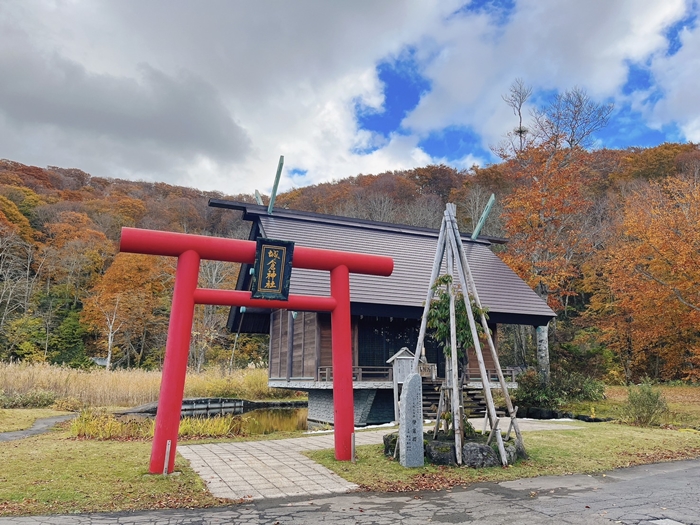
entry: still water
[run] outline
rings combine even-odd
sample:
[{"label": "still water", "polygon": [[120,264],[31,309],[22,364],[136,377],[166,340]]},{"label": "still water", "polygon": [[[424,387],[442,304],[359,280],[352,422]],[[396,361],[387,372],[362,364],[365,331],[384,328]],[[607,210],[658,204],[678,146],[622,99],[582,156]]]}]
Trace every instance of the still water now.
[{"label": "still water", "polygon": [[244,421],[242,428],[244,432],[251,435],[262,434],[267,434],[280,431],[294,431],[307,429],[307,420],[308,408],[298,408],[296,409],[260,409],[248,412],[244,415],[240,416]]}]

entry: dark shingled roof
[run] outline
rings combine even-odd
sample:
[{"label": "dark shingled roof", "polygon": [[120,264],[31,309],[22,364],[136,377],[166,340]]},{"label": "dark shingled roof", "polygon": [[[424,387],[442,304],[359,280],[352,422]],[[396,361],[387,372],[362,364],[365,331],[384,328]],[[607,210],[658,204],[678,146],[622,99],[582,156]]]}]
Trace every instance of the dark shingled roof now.
[{"label": "dark shingled roof", "polygon": [[[269,216],[265,206],[211,199],[210,206],[243,210],[243,219],[254,221],[251,236],[291,241],[305,246],[390,256],[394,259],[394,271],[390,277],[383,277],[351,274],[351,300],[353,313],[359,314],[400,317],[420,317],[427,292],[438,236],[437,230],[280,209],[276,209]],[[487,307],[490,323],[544,325],[556,315],[535,292],[489,249],[491,242],[503,243],[504,239],[486,238],[475,241],[463,236],[465,250],[482,304]],[[329,272],[293,268],[290,293],[306,295],[329,295]],[[239,326],[234,315],[230,320],[231,328]],[[248,283],[239,282],[239,289],[248,288]],[[246,280],[247,270],[239,274]]]}]

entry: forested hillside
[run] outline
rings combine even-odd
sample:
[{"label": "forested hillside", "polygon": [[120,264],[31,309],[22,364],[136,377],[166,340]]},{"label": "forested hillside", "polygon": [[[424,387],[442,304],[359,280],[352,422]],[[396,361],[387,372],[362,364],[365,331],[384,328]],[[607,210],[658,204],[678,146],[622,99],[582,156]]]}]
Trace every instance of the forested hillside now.
[{"label": "forested hillside", "polygon": [[[511,240],[498,254],[560,314],[550,333],[553,367],[574,369],[621,382],[648,376],[665,380],[698,380],[700,359],[700,150],[694,144],[664,144],[654,148],[592,151],[545,141],[512,149],[498,165],[461,171],[443,165],[371,175],[296,189],[278,196],[277,206],[430,227],[439,226],[445,202],[456,202],[462,231],[470,231],[492,192],[498,197],[483,233]],[[11,161],[0,161],[0,358],[89,366],[89,356],[111,357],[110,366],[158,367],[162,360],[175,261],[169,259],[116,253],[120,227],[127,226],[212,235],[244,237],[248,229],[235,212],[207,207],[208,197],[251,201],[251,196],[230,196],[161,184],[99,178],[74,169],[28,167]],[[214,363],[228,365],[234,338],[225,331],[226,309],[198,306],[189,363],[195,368]],[[534,358],[530,329],[508,326],[499,337],[504,362],[515,365],[531,364]],[[203,261],[200,285],[214,288],[234,285],[237,265]],[[236,353],[238,365],[264,356],[264,344],[242,336]]]},{"label": "forested hillside", "polygon": [[[175,261],[169,258],[117,253],[119,234],[123,226],[222,236],[247,237],[247,227],[236,213],[207,207],[209,197],[224,198],[221,194],[156,183],[136,182],[95,177],[76,169],[28,167],[11,161],[0,161],[0,357],[5,360],[45,361],[73,366],[91,366],[90,356],[110,357],[110,366],[159,367],[162,361],[170,306]],[[225,328],[227,309],[209,306],[197,308],[190,365],[200,369],[206,359],[229,364],[231,339]],[[231,264],[202,261],[201,285],[213,288],[231,286],[235,281],[238,268]],[[259,340],[242,338],[238,348],[239,365],[265,355]],[[244,200],[251,197],[238,195],[230,198]]]}]

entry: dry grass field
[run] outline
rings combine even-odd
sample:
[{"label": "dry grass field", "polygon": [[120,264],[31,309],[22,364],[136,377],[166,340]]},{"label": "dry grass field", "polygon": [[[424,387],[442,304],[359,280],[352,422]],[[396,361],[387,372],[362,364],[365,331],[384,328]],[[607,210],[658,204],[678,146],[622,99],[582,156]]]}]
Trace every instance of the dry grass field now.
[{"label": "dry grass field", "polygon": [[[34,391],[47,391],[52,393],[56,399],[75,399],[83,406],[104,407],[131,407],[155,401],[158,397],[161,379],[161,372],[135,369],[106,371],[102,369],[80,370],[43,364],[34,364],[0,363],[0,390],[7,394],[24,394]],[[218,370],[211,370],[198,374],[188,374],[185,386],[185,397],[236,397],[254,400],[290,397],[291,391],[267,388],[267,369],[244,369],[235,371],[231,374],[225,374]]]}]

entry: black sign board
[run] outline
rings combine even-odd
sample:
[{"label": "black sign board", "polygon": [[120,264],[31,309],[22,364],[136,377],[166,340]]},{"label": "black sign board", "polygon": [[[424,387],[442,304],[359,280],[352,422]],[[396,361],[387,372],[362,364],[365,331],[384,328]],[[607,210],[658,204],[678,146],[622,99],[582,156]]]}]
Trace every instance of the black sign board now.
[{"label": "black sign board", "polygon": [[293,242],[259,238],[257,242],[256,255],[252,285],[252,299],[288,300],[294,246]]}]

